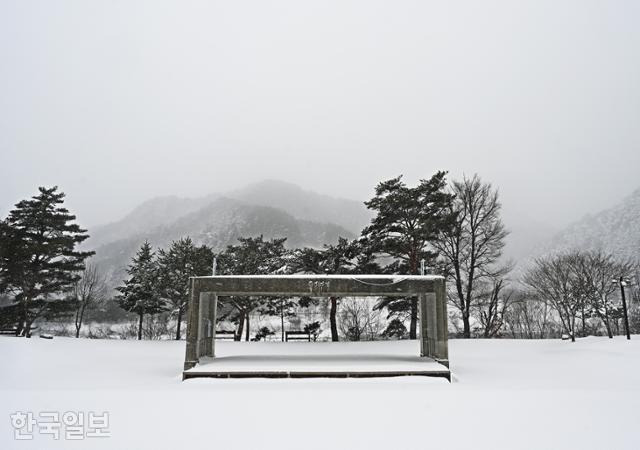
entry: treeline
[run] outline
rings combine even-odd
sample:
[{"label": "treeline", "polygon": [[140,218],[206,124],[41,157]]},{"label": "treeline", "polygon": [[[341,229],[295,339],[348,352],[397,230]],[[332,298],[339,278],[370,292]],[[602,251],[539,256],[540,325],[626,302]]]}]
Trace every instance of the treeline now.
[{"label": "treeline", "polygon": [[[113,300],[119,307],[137,317],[135,329],[130,331],[140,339],[154,336],[143,327],[160,317],[171,320],[173,337],[180,340],[188,301],[188,278],[212,274],[213,257],[217,258],[217,274],[267,275],[272,274],[412,274],[427,273],[444,275],[447,279],[451,332],[460,337],[509,337],[536,338],[606,334],[610,336],[621,332],[621,285],[629,284],[637,266],[633,261],[619,261],[604,252],[571,252],[537,259],[523,275],[516,276],[502,254],[508,232],[503,223],[498,191],[477,176],[447,183],[445,172],[438,172],[410,187],[399,177],[380,182],[366,205],[375,214],[371,222],[355,240],[342,239],[323,248],[286,248],[286,238],[246,237],[220,251],[195,243],[188,237],[172,242],[166,249],[154,249],[146,241],[134,256]],[[75,333],[78,337],[87,311],[112,303],[99,269],[85,262],[94,252],[80,252],[75,247],[89,236],[73,222],[75,218],[62,205],[64,195],[55,188],[40,188],[40,195],[19,203],[0,224],[0,263],[1,327],[10,327],[18,335],[28,336],[35,321],[74,317]],[[328,298],[328,331],[332,340],[345,339],[355,340],[381,337],[416,338],[418,314],[416,298],[379,298],[370,309],[348,299]],[[220,297],[220,319],[233,324],[236,339],[262,339],[277,332],[267,326],[252,331],[251,317],[265,315],[279,318],[281,338],[288,323],[304,308],[318,308],[319,300],[311,298]],[[637,289],[630,289],[630,323],[633,330],[639,327]],[[310,321],[302,326],[316,337],[322,330],[320,321]]]},{"label": "treeline", "polygon": [[[630,283],[638,269],[636,262],[617,260],[613,255],[600,251],[572,251],[537,259],[523,277],[522,282],[527,290],[525,296],[520,295],[521,299],[514,299],[512,305],[507,299],[509,328],[513,330],[518,330],[526,335],[533,332],[541,337],[559,327],[564,333],[574,341],[576,336],[598,335],[606,333],[610,338],[615,334],[621,334],[621,322],[625,322],[623,332],[628,327],[634,332],[639,332],[640,320],[638,305],[638,289]],[[630,295],[626,313],[624,307],[626,303],[625,287]]]}]

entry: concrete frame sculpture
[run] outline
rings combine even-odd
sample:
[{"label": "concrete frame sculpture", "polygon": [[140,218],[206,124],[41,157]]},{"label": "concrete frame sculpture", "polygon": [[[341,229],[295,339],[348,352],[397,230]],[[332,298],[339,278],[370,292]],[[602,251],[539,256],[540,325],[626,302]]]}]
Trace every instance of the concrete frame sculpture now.
[{"label": "concrete frame sculpture", "polygon": [[449,368],[448,349],[448,325],[444,277],[431,275],[410,276],[390,275],[267,275],[263,276],[239,275],[224,275],[218,276],[194,277],[190,279],[190,298],[188,306],[186,348],[184,367],[185,371],[197,366],[200,356],[215,357],[215,331],[217,312],[217,301],[219,296],[275,296],[279,295],[321,297],[368,297],[372,296],[417,297],[419,306],[420,356],[433,359]]}]

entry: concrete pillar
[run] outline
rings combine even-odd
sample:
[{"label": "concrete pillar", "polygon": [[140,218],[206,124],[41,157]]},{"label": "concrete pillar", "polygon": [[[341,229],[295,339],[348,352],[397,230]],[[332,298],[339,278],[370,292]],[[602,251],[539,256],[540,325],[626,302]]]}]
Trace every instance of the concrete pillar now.
[{"label": "concrete pillar", "polygon": [[430,355],[428,340],[428,328],[427,313],[426,294],[418,294],[418,312],[420,335],[420,356],[425,357]]},{"label": "concrete pillar", "polygon": [[420,330],[421,356],[435,358],[436,354],[437,328],[438,324],[436,316],[436,299],[434,293],[423,293],[418,295],[419,314]]},{"label": "concrete pillar", "polygon": [[426,315],[427,325],[427,339],[429,352],[428,357],[435,358],[436,356],[437,326],[438,326],[436,314],[436,298],[434,293],[428,293],[425,295],[426,299],[426,307],[427,311]]},{"label": "concrete pillar", "polygon": [[215,357],[215,330],[217,310],[217,295],[207,292],[200,294],[198,325],[198,341],[197,339],[198,356],[204,356]]},{"label": "concrete pillar", "polygon": [[447,301],[445,282],[443,279],[436,281],[435,286],[436,309],[437,323],[437,330],[435,356],[437,360],[449,368],[448,342],[448,324]]},{"label": "concrete pillar", "polygon": [[216,334],[217,312],[217,303],[218,297],[214,293],[209,296],[210,305],[209,306],[209,318],[211,326],[211,334],[209,342],[210,344],[209,352],[209,356],[215,357],[215,338]]},{"label": "concrete pillar", "polygon": [[198,352],[197,350],[198,357],[203,356],[209,356],[210,341],[209,336],[210,332],[209,313],[209,299],[210,295],[207,293],[200,293],[198,321],[198,338],[197,343]]},{"label": "concrete pillar", "polygon": [[187,370],[195,366],[198,362],[198,330],[199,326],[198,322],[199,305],[200,293],[197,287],[197,283],[195,279],[191,277],[190,282],[190,295],[188,307],[187,318],[186,350],[185,355],[184,370]]},{"label": "concrete pillar", "polygon": [[436,359],[438,335],[438,327],[436,301],[436,296],[433,292],[418,294],[418,317],[420,321],[420,356],[424,356]]}]

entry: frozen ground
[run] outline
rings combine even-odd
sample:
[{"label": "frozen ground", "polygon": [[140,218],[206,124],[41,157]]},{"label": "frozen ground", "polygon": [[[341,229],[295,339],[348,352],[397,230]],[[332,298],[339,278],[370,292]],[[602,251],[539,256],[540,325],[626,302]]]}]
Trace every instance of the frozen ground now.
[{"label": "frozen ground", "polygon": [[[382,379],[270,379],[220,380],[202,379],[180,382],[185,342],[92,340],[61,338],[52,340],[0,337],[0,449],[212,449],[442,449],[640,449],[640,335],[629,342],[623,339],[589,338],[574,343],[558,341],[454,340],[449,344],[455,383],[418,377]],[[111,437],[69,441],[36,434],[34,441],[14,441],[9,414],[15,412],[109,411]],[[414,355],[418,350],[418,342],[403,341],[336,347],[335,353]],[[281,352],[287,348],[276,344],[217,342],[218,354],[259,354]],[[293,352],[302,351],[308,344],[293,343]]]}]

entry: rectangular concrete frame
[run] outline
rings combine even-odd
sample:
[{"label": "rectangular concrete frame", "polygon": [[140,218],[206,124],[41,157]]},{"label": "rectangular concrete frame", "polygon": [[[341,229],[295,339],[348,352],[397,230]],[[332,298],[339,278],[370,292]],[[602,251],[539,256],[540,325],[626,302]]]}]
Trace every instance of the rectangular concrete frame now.
[{"label": "rectangular concrete frame", "polygon": [[[188,306],[186,348],[183,378],[190,376],[185,372],[198,364],[200,356],[215,357],[215,331],[218,296],[275,296],[280,295],[322,297],[346,297],[391,296],[402,297],[417,296],[419,308],[420,340],[420,356],[431,358],[449,368],[448,349],[448,328],[445,283],[443,277],[431,275],[418,276],[382,275],[279,275],[257,276],[247,275],[243,276],[220,276],[194,277],[190,279],[190,297]],[[343,376],[359,376],[356,374],[343,374]]]}]

